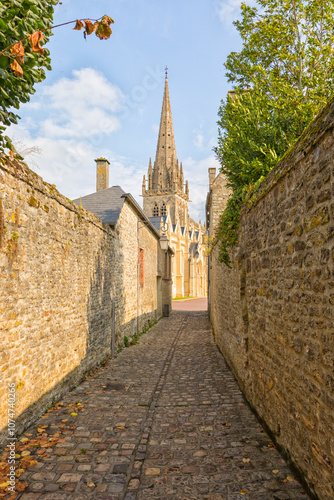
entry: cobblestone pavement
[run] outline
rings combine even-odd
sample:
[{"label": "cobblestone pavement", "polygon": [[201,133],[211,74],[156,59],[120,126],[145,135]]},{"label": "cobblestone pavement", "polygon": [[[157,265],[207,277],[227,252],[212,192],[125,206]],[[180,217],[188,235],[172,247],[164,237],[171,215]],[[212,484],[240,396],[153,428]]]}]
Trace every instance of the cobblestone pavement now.
[{"label": "cobblestone pavement", "polygon": [[294,499],[304,500],[308,498],[244,401],[236,382],[216,347],[206,312],[173,312],[170,318],[164,318],[139,340],[137,345],[125,349],[115,358],[66,396],[61,403],[47,413],[24,434],[32,441],[38,432],[47,441],[50,437],[62,440],[53,447],[38,448],[33,458],[37,458],[37,465],[23,473],[19,480],[30,485],[21,495],[22,500],[43,499],[55,500],[72,499],[141,499],[145,499],[272,500]]}]

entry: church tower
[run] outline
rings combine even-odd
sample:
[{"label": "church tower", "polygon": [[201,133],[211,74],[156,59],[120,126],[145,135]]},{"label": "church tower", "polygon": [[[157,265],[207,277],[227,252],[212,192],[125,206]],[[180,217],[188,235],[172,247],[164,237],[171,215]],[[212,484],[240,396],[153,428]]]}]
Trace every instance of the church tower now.
[{"label": "church tower", "polygon": [[186,226],[189,220],[188,209],[189,194],[188,181],[184,181],[183,169],[177,158],[175,144],[168,85],[167,72],[166,68],[165,85],[158,140],[155,160],[153,165],[150,157],[147,178],[144,175],[142,188],[143,204],[143,210],[148,217],[164,216],[169,213],[173,225],[179,222],[180,226]]}]

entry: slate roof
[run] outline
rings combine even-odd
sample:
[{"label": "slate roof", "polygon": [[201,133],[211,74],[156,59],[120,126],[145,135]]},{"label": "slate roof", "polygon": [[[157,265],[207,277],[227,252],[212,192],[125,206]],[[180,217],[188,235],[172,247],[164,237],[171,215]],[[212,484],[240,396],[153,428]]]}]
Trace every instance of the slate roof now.
[{"label": "slate roof", "polygon": [[125,197],[121,198],[125,193],[120,186],[114,186],[82,197],[72,201],[79,206],[82,205],[82,207],[98,216],[102,222],[112,225],[116,224],[125,201]]},{"label": "slate roof", "polygon": [[167,219],[167,217],[165,216],[157,216],[155,217],[148,217],[148,218],[151,223],[155,228],[156,230],[160,231],[161,227],[161,222],[165,223]]}]

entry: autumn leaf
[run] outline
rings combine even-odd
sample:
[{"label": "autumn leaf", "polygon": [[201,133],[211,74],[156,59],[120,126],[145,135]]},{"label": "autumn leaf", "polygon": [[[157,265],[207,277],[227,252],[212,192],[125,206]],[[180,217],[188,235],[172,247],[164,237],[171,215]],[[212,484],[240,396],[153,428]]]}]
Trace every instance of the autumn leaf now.
[{"label": "autumn leaf", "polygon": [[11,63],[11,67],[14,72],[15,76],[22,77],[23,75],[23,70],[21,66],[18,63],[16,59],[13,59]]},{"label": "autumn leaf", "polygon": [[108,15],[104,15],[101,21],[103,23],[105,23],[109,25],[112,24],[114,24],[114,20],[109,16]]},{"label": "autumn leaf", "polygon": [[246,495],[248,493],[247,490],[242,489],[239,493],[241,494],[239,495]]},{"label": "autumn leaf", "polygon": [[40,46],[40,42],[43,40],[44,36],[43,32],[41,31],[37,31],[33,33],[32,33],[29,37],[33,52],[40,53],[38,54],[44,55],[44,49]]},{"label": "autumn leaf", "polygon": [[76,24],[74,28],[72,29],[75,30],[81,30],[84,26],[83,22],[80,20],[76,20]]},{"label": "autumn leaf", "polygon": [[28,485],[27,483],[22,483],[18,482],[17,481],[16,486],[17,491],[22,491],[29,486]]},{"label": "autumn leaf", "polygon": [[21,41],[17,43],[11,48],[11,53],[16,59],[20,64],[24,64],[24,57],[25,53],[22,41]]},{"label": "autumn leaf", "polygon": [[98,22],[98,21],[94,23],[94,28],[97,38],[98,36],[101,40],[106,39],[107,39],[111,36],[112,32],[112,31],[109,24],[114,23],[113,19],[106,15],[105,14],[100,22]]},{"label": "autumn leaf", "polygon": [[92,22],[88,20],[84,20],[85,24],[85,32],[88,36],[89,35],[94,32],[94,27]]}]

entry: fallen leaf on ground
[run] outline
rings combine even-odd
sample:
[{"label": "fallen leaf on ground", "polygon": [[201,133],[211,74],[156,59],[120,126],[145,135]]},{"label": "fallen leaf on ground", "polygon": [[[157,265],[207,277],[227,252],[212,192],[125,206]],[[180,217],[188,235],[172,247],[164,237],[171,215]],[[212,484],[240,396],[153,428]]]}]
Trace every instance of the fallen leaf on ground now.
[{"label": "fallen leaf on ground", "polygon": [[251,462],[250,461],[250,460],[248,457],[247,459],[245,458],[244,457],[242,461],[245,463]]},{"label": "fallen leaf on ground", "polygon": [[248,493],[247,490],[242,489],[239,493],[241,494],[239,495],[246,495]]}]

